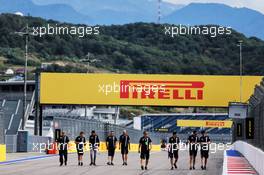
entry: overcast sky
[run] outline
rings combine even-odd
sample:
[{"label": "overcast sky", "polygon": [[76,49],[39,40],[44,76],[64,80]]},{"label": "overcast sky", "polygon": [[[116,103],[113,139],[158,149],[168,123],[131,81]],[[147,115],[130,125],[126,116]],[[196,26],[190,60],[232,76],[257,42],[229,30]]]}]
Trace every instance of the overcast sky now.
[{"label": "overcast sky", "polygon": [[194,2],[213,3],[222,3],[226,4],[230,6],[237,7],[245,7],[257,10],[263,13],[264,15],[264,0],[163,0],[166,1],[178,4],[188,4]]}]

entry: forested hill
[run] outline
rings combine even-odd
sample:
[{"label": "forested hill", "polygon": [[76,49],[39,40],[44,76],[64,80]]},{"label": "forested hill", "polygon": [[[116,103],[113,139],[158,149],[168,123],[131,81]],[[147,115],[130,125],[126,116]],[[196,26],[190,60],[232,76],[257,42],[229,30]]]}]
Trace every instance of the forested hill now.
[{"label": "forested hill", "polygon": [[[76,36],[66,35],[50,35],[41,37],[30,37],[30,58],[29,65],[34,66],[38,66],[42,62],[63,61],[76,63],[90,52],[91,58],[102,60],[93,64],[93,66],[103,69],[112,71],[117,70],[121,72],[136,73],[159,73],[182,74],[228,74],[233,75],[239,73],[239,49],[236,42],[243,40],[244,73],[250,75],[264,75],[264,42],[256,38],[247,38],[243,35],[234,31],[229,36],[225,35],[219,36],[215,38],[205,35],[195,35],[179,36],[172,38],[164,34],[164,25],[160,25],[143,23],[132,24],[116,26],[100,26],[100,35],[96,35],[80,38]],[[22,29],[26,23],[26,18],[18,16],[6,14],[0,15],[0,69],[4,69],[11,66],[23,65],[24,43],[23,38],[13,33]],[[38,18],[29,18],[29,27],[38,26],[46,26],[48,22],[50,24],[60,24],[54,21],[48,21]],[[73,69],[65,69],[65,71],[79,71],[77,67]],[[70,24],[64,24],[68,26],[73,26]]]}]

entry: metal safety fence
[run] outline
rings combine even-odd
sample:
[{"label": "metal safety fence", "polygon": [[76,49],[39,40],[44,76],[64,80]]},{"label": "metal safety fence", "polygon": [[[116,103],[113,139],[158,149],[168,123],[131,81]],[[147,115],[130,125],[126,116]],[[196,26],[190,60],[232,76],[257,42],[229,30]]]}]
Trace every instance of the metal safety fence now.
[{"label": "metal safety fence", "polygon": [[[101,121],[96,121],[77,119],[72,119],[59,117],[57,118],[55,117],[53,122],[56,127],[56,128],[60,129],[65,132],[69,137],[72,140],[78,136],[81,131],[85,132],[86,136],[90,135],[91,131],[95,130],[101,141],[105,141],[105,140],[107,136],[110,131],[114,131],[115,134],[118,139],[121,134],[125,130],[128,132],[131,139],[131,143],[138,143],[140,138],[143,134],[142,131],[129,128],[127,128],[117,125],[107,123],[99,122]],[[152,140],[153,144],[160,144],[163,137],[163,135],[159,133],[151,133],[150,131],[149,135]]]},{"label": "metal safety fence", "polygon": [[247,142],[263,150],[264,152],[264,78],[263,80],[258,87],[257,85],[255,88],[254,94],[251,97],[249,101],[249,117],[255,118],[254,119],[254,126],[252,127],[254,130],[254,137],[251,139],[246,139]]},{"label": "metal safety fence", "polygon": [[18,134],[14,135],[5,135],[6,152],[8,153],[25,152],[44,152],[45,148],[40,147],[44,145],[46,145],[45,146],[52,142],[50,141],[52,141],[50,137],[39,136],[29,135],[27,131],[19,131]]},{"label": "metal safety fence", "polygon": [[27,152],[45,152],[45,150],[42,145],[49,145],[47,144],[52,143],[52,139],[50,137],[36,136],[31,135],[28,137],[27,144]]},{"label": "metal safety fence", "polygon": [[5,136],[6,152],[9,153],[13,153],[17,152],[17,135],[7,135]]}]

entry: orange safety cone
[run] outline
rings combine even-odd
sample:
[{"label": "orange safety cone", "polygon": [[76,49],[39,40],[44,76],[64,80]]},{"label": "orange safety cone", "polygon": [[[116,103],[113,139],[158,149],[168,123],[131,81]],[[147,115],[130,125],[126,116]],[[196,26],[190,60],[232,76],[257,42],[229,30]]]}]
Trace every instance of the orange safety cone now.
[{"label": "orange safety cone", "polygon": [[57,154],[58,153],[57,144],[55,141],[54,143],[53,143],[49,145],[48,146],[47,150],[47,154]]}]

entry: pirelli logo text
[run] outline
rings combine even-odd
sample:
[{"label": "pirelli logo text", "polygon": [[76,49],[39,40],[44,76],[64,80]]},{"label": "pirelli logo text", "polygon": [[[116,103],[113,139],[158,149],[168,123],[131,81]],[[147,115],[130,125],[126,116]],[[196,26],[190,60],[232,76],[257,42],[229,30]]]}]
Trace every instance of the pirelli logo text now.
[{"label": "pirelli logo text", "polygon": [[177,126],[182,127],[197,127],[214,128],[231,128],[233,123],[232,122],[231,120],[223,120],[225,121],[217,120],[177,120]]},{"label": "pirelli logo text", "polygon": [[224,127],[225,126],[225,122],[218,122],[206,121],[206,127]]},{"label": "pirelli logo text", "polygon": [[143,81],[137,80],[121,80],[120,83],[120,98],[123,99],[162,99],[185,100],[203,100],[204,98],[204,86],[205,86],[204,82],[200,81],[153,81],[141,80]]}]

